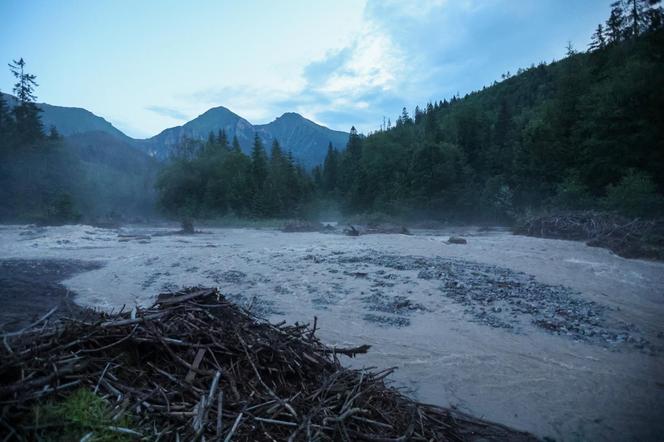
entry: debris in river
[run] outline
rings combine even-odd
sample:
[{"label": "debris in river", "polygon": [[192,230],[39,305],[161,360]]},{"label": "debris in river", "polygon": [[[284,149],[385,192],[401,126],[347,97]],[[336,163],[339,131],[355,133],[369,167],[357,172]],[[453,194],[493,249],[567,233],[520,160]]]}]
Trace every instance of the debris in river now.
[{"label": "debris in river", "polygon": [[578,212],[573,213],[550,215],[529,218],[521,221],[514,227],[514,233],[524,235],[549,238],[586,241],[589,246],[606,248],[625,258],[643,258],[664,260],[664,219],[652,220],[630,219],[615,214],[592,212]]},{"label": "debris in river", "polygon": [[372,371],[344,368],[336,355],[354,356],[368,351],[368,346],[344,349],[324,346],[315,335],[317,326],[273,324],[263,321],[228,301],[214,289],[188,289],[175,295],[161,296],[151,308],[116,314],[95,313],[83,320],[63,319],[4,337],[4,346],[0,352],[0,417],[4,432],[15,439],[31,439],[37,430],[33,413],[36,404],[66,398],[73,390],[87,389],[105,399],[113,410],[113,421],[131,413],[135,427],[126,430],[152,439],[173,440],[450,440],[537,440],[530,435],[471,417],[457,411],[415,402],[387,385],[385,379],[393,370]]},{"label": "debris in river", "polygon": [[385,223],[371,223],[366,226],[366,231],[362,232],[364,234],[398,234],[411,235],[410,231],[404,226],[400,225]]},{"label": "debris in river", "polygon": [[450,236],[447,242],[449,244],[467,244],[467,240],[464,238],[454,236]]},{"label": "debris in river", "polygon": [[287,223],[282,227],[281,231],[289,233],[298,232],[317,232],[326,230],[324,225],[318,222],[314,222],[303,220],[295,220]]},{"label": "debris in river", "polygon": [[149,235],[135,234],[124,234],[120,233],[122,234],[118,234],[118,241],[121,242],[138,241],[140,242],[145,241],[149,242],[151,240],[151,236]]},{"label": "debris in river", "polygon": [[192,218],[183,218],[181,222],[181,228],[180,233],[185,234],[193,234],[196,232],[195,231]]},{"label": "debris in river", "polygon": [[348,236],[359,236],[360,234],[360,233],[354,226],[349,224],[347,229],[344,229],[344,234],[346,234]]}]

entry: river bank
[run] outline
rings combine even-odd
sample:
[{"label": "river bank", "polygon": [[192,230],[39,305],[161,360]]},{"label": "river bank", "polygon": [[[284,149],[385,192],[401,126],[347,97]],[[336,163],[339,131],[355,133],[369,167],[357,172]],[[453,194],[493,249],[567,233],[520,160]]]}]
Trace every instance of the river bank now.
[{"label": "river bank", "polygon": [[92,262],[83,262],[75,260],[39,260],[11,259],[9,260],[0,260],[0,288],[2,304],[0,311],[0,332],[13,332],[27,326],[53,310],[50,317],[55,318],[63,316],[75,317],[83,313],[84,309],[74,302],[75,294],[60,283],[76,274],[101,268],[101,264]]}]

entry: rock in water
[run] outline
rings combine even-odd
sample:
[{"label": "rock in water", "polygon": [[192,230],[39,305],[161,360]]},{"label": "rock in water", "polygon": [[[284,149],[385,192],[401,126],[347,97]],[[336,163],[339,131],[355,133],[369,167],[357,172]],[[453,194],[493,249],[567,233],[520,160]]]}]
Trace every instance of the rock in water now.
[{"label": "rock in water", "polygon": [[194,227],[193,224],[193,220],[189,218],[186,218],[181,221],[181,232],[187,234],[191,234],[195,233]]},{"label": "rock in water", "polygon": [[360,233],[359,232],[354,226],[349,224],[347,229],[344,229],[344,233],[348,236],[359,236]]},{"label": "rock in water", "polygon": [[449,244],[467,244],[467,240],[463,238],[460,237],[450,236],[447,242]]}]

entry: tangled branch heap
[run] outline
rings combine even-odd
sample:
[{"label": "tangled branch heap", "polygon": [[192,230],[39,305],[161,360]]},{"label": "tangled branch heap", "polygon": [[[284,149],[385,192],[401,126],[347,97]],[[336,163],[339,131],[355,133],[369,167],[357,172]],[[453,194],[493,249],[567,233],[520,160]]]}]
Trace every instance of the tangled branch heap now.
[{"label": "tangled branch heap", "polygon": [[86,388],[103,397],[113,408],[114,421],[126,414],[134,416],[135,428],[118,430],[146,440],[394,440],[457,440],[492,439],[531,440],[531,436],[472,418],[458,412],[415,402],[384,383],[391,370],[373,371],[344,368],[336,356],[340,354],[351,356],[368,351],[368,346],[346,349],[335,349],[324,345],[315,336],[316,326],[273,324],[259,319],[228,301],[216,289],[189,289],[174,295],[160,296],[156,304],[148,309],[116,314],[92,313],[82,320],[61,319],[52,324],[42,321],[28,330],[4,336],[4,347],[0,353],[0,387],[1,427],[16,439],[32,439],[37,429],[30,422],[35,403],[63,399],[75,389]]},{"label": "tangled branch heap", "polygon": [[622,257],[631,258],[644,258],[664,260],[664,220],[653,220],[631,219],[608,213],[586,212],[570,213],[533,217],[520,222],[513,231],[518,234],[547,238],[587,241],[588,246],[607,248]]}]

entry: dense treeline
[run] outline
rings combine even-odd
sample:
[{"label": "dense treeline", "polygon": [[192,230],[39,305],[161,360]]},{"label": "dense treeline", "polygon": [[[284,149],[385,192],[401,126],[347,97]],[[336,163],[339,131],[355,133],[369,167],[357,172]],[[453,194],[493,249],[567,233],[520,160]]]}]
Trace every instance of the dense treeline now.
[{"label": "dense treeline", "polygon": [[347,213],[384,212],[397,215],[505,219],[525,210],[547,208],[565,209],[598,208],[620,211],[632,215],[657,215],[663,211],[664,171],[664,34],[662,28],[662,11],[657,0],[629,0],[614,3],[606,26],[598,25],[587,53],[577,53],[570,45],[566,58],[561,61],[529,67],[481,91],[416,108],[412,118],[404,108],[394,127],[386,127],[364,138],[352,129],[347,149],[342,153],[330,148],[325,163],[313,172],[319,195],[338,199]]},{"label": "dense treeline", "polygon": [[234,137],[230,145],[224,130],[215,135],[211,133],[206,143],[188,139],[183,140],[174,152],[170,161],[161,172],[157,181],[160,204],[169,214],[180,217],[215,217],[229,215],[260,218],[301,216],[303,208],[312,195],[313,185],[310,178],[301,166],[296,165],[290,153],[285,153],[275,139],[268,156],[260,138],[256,135],[250,156],[241,152],[238,140]]},{"label": "dense treeline", "polygon": [[25,60],[21,59],[8,65],[16,80],[13,90],[17,102],[11,107],[0,93],[0,220],[12,222],[36,222],[50,224],[71,223],[81,221],[111,221],[130,220],[151,215],[155,199],[154,182],[156,162],[131,147],[121,146],[111,137],[101,137],[95,133],[80,134],[64,139],[53,126],[46,134],[40,116],[41,110],[36,103],[35,90],[37,86],[35,75],[25,72]]}]

